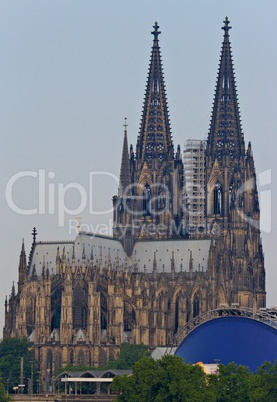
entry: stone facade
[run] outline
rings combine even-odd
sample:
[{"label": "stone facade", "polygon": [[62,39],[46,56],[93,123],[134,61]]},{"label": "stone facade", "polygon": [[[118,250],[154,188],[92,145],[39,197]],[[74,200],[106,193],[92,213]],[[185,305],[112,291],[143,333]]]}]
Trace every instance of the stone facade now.
[{"label": "stone facade", "polygon": [[128,151],[126,123],[124,137],[119,192],[113,199],[114,211],[114,232],[112,238],[80,232],[73,242],[39,242],[35,228],[28,264],[23,241],[18,272],[18,291],[13,284],[11,295],[6,299],[4,337],[28,337],[33,344],[43,382],[67,363],[97,366],[115,358],[123,341],[138,344],[143,343],[152,347],[168,345],[175,333],[191,319],[201,313],[224,304],[238,303],[242,306],[257,308],[265,307],[265,272],[259,225],[260,216],[254,162],[250,143],[246,151],[240,122],[229,36],[229,22],[226,18],[224,25],[224,35],[210,129],[206,148],[205,221],[204,233],[191,235],[186,229],[187,218],[183,192],[184,174],[180,146],[175,153],[171,134],[158,37],[160,28],[155,24],[153,33],[154,37],[140,129],[135,154],[132,145]]}]

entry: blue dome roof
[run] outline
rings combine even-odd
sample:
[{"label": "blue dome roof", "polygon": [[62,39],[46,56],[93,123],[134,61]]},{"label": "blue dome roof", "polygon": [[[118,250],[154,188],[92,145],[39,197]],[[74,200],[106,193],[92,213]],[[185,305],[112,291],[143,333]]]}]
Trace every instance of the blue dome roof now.
[{"label": "blue dome roof", "polygon": [[178,356],[182,357],[186,363],[195,363],[200,361],[204,363],[214,363],[219,360],[223,364],[227,364],[231,362],[244,365],[249,367],[251,371],[255,372],[257,367],[261,365],[266,361],[274,362],[277,358],[277,329],[269,325],[253,319],[242,317],[234,317],[230,316],[213,319],[202,324],[191,332],[180,344],[175,353]]}]

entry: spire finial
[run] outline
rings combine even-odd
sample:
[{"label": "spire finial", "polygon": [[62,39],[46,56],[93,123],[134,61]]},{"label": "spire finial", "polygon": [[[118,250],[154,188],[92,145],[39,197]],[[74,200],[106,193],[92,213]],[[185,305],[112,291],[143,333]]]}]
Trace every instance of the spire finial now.
[{"label": "spire finial", "polygon": [[33,239],[33,243],[37,243],[36,242],[37,231],[35,227],[34,226],[32,233]]},{"label": "spire finial", "polygon": [[78,223],[77,227],[77,231],[78,235],[80,234],[81,230],[81,218],[80,213],[77,217],[77,223]]},{"label": "spire finial", "polygon": [[227,36],[228,38],[229,34],[229,30],[233,27],[229,26],[230,22],[228,19],[227,15],[225,19],[223,22],[224,22],[224,26],[221,28],[223,29],[225,33],[224,36]]},{"label": "spire finial", "polygon": [[124,126],[123,124],[125,133],[127,133],[127,129],[128,125],[127,123],[127,119],[125,116],[124,121]]},{"label": "spire finial", "polygon": [[159,28],[159,26],[157,22],[156,21],[154,27],[153,25],[154,31],[153,31],[150,33],[154,35],[154,41],[158,41],[158,35],[162,33],[158,30]]}]

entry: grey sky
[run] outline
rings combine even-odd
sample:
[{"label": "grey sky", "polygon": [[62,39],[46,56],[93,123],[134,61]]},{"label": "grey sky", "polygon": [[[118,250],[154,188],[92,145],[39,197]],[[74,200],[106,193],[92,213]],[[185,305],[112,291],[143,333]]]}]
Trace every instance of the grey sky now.
[{"label": "grey sky", "polygon": [[[274,258],[277,230],[275,205],[277,194],[276,114],[277,25],[274,20],[277,10],[276,0],[215,1],[117,0],[98,1],[88,0],[1,0],[0,5],[0,129],[2,141],[0,152],[2,168],[0,174],[0,202],[2,222],[0,300],[4,304],[0,311],[0,325],[3,326],[5,295],[10,293],[13,279],[17,283],[17,269],[22,237],[24,237],[28,255],[30,249],[32,227],[37,226],[39,240],[59,240],[74,239],[75,231],[69,232],[69,220],[76,216],[66,216],[64,226],[58,227],[58,184],[80,183],[88,192],[89,172],[103,171],[119,175],[124,117],[128,118],[128,142],[135,144],[138,133],[152,40],[151,32],[154,22],[158,21],[161,32],[160,41],[174,145],[180,144],[182,149],[187,138],[206,139],[208,130],[223,32],[221,28],[225,15],[229,17],[232,28],[230,32],[242,122],[246,144],[251,139],[258,178],[265,171],[271,169],[272,184],[261,182],[266,206],[263,211],[265,218],[265,230],[269,231],[269,210],[267,200],[270,190],[272,197],[271,229],[269,233],[262,233],[267,277],[268,306],[277,305],[277,275]],[[12,211],[7,204],[5,197],[6,184],[14,174],[24,171],[38,172],[39,168],[46,171],[46,196],[55,189],[55,214],[49,214],[49,201],[45,202],[46,214],[23,216]],[[111,207],[111,198],[117,191],[117,185],[111,177],[98,176],[94,181],[92,194],[93,208],[98,212]],[[26,177],[15,183],[13,196],[16,203],[23,208],[29,209],[38,207],[38,178]],[[92,225],[90,229],[109,230],[110,214],[91,215],[87,207],[81,214],[82,224]],[[70,208],[77,207],[81,197],[73,190],[67,193],[66,202]],[[49,172],[55,172],[55,177],[48,178]]]}]

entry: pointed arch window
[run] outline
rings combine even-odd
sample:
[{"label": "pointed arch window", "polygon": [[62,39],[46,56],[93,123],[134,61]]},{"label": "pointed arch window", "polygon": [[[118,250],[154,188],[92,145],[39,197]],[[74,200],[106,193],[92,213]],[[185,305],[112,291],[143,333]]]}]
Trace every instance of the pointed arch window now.
[{"label": "pointed arch window", "polygon": [[124,208],[123,201],[122,198],[119,206],[118,209],[118,220],[121,225],[123,222]]},{"label": "pointed arch window", "polygon": [[228,201],[229,206],[229,210],[230,210],[232,203],[234,200],[234,192],[233,183],[231,183],[229,187],[229,201],[228,199],[229,203]]},{"label": "pointed arch window", "polygon": [[101,313],[101,329],[107,329],[107,323],[106,316],[102,311]]},{"label": "pointed arch window", "polygon": [[143,191],[143,210],[144,216],[148,216],[151,215],[152,210],[151,205],[151,190],[149,185],[147,183]]},{"label": "pointed arch window", "polygon": [[87,327],[87,309],[84,305],[83,307],[82,316],[82,327],[85,328]]},{"label": "pointed arch window", "polygon": [[125,302],[124,303],[124,331],[132,331],[133,328],[136,322],[136,318],[134,309],[129,303]]},{"label": "pointed arch window", "polygon": [[217,215],[222,215],[223,210],[223,194],[222,187],[220,183],[216,183],[215,187],[214,188],[214,214]]},{"label": "pointed arch window", "polygon": [[167,199],[166,188],[164,186],[160,186],[158,193],[157,202],[157,209],[160,211],[165,210],[167,207]]},{"label": "pointed arch window", "polygon": [[55,328],[58,329],[60,328],[61,314],[61,307],[59,306],[55,311],[52,318],[51,323],[51,330],[52,332]]},{"label": "pointed arch window", "polygon": [[69,360],[70,364],[74,364],[74,354],[73,350],[70,350],[69,355]]},{"label": "pointed arch window", "polygon": [[80,365],[81,366],[85,364],[85,358],[84,353],[82,350],[78,352],[77,359],[77,365]]},{"label": "pointed arch window", "polygon": [[179,294],[176,298],[175,305],[175,315],[174,319],[175,317],[174,324],[174,334],[177,333],[179,325]]},{"label": "pointed arch window", "polygon": [[73,319],[74,327],[77,328],[81,328],[82,324],[82,318],[81,320],[82,312],[82,289],[80,284],[78,283],[77,283],[74,289],[74,304]]},{"label": "pointed arch window", "polygon": [[152,85],[152,93],[156,92],[159,93],[159,82],[157,77],[156,76],[153,80]]},{"label": "pointed arch window", "polygon": [[61,369],[61,353],[59,352],[57,352],[55,358],[55,370],[59,369],[60,367]]},{"label": "pointed arch window", "polygon": [[73,298],[74,302],[73,307],[73,324],[74,328],[82,328],[86,329],[87,323],[87,303],[85,303],[85,299],[87,298],[87,293],[84,288],[84,290],[83,291],[81,284],[77,283],[75,286],[73,294]]},{"label": "pointed arch window", "polygon": [[198,293],[197,292],[194,296],[193,303],[193,317],[195,317],[199,315],[200,311],[200,302]]},{"label": "pointed arch window", "polygon": [[105,351],[102,348],[99,352],[99,365],[103,365],[106,364],[107,360],[107,356]]},{"label": "pointed arch window", "polygon": [[48,372],[51,377],[52,375],[52,367],[53,357],[52,352],[53,351],[49,350],[47,352],[46,358],[47,372]]},{"label": "pointed arch window", "polygon": [[162,307],[161,294],[158,296],[157,303],[159,312],[160,310],[161,312]]},{"label": "pointed arch window", "polygon": [[[107,299],[103,292],[100,292],[101,313],[100,315],[101,329],[102,330],[108,329],[107,328],[107,314],[108,316],[107,309]],[[95,321],[96,321],[98,313],[95,310]]]}]

